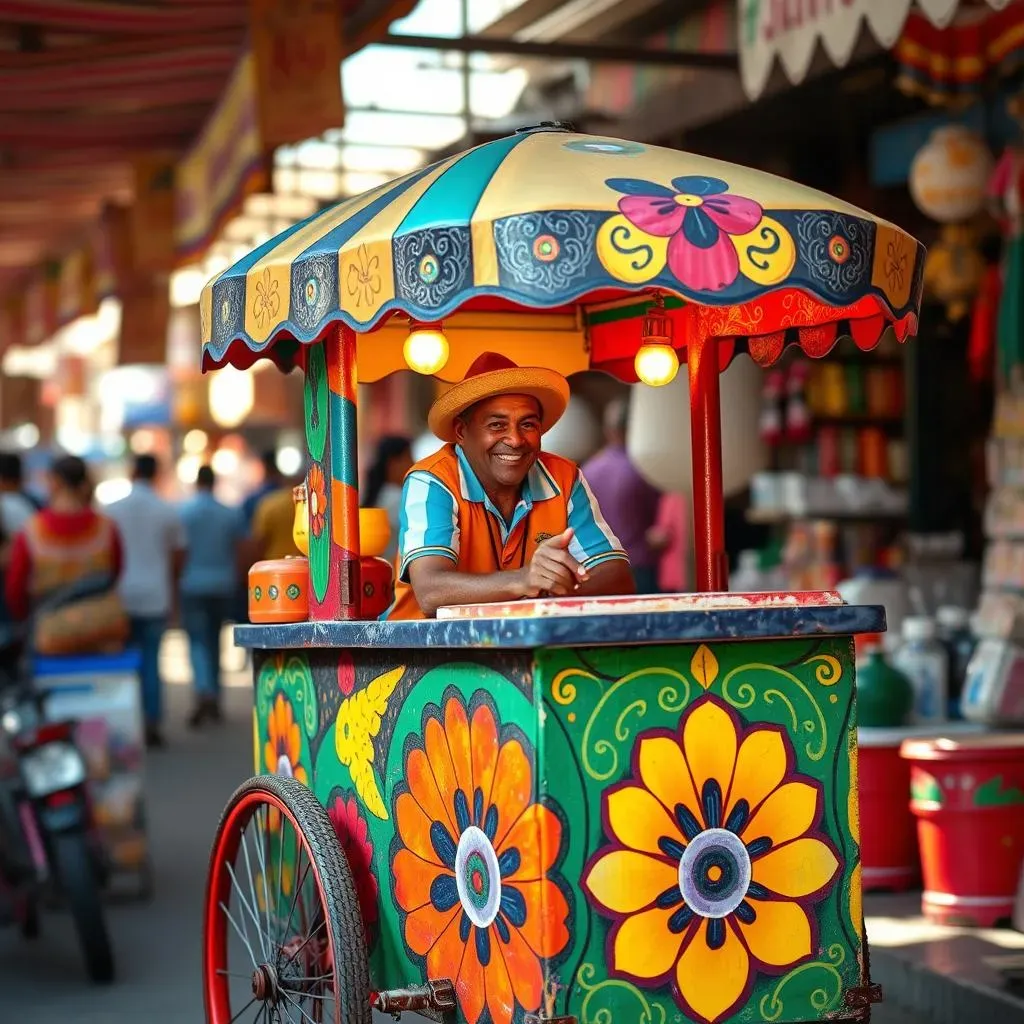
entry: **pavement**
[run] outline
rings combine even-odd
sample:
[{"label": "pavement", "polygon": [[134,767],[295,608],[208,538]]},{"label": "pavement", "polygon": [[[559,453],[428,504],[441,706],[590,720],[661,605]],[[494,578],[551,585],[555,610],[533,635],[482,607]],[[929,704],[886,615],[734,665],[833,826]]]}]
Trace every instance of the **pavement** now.
[{"label": "pavement", "polygon": [[[222,810],[234,788],[252,774],[250,677],[246,671],[228,672],[225,682],[226,723],[197,733],[186,730],[182,724],[189,707],[188,671],[181,637],[172,634],[165,646],[164,665],[168,702],[168,748],[150,755],[147,762],[147,797],[155,881],[153,898],[147,903],[124,903],[110,907],[108,918],[115,946],[119,980],[110,988],[93,988],[85,980],[78,949],[67,915],[53,912],[44,918],[42,938],[33,943],[24,943],[12,929],[0,931],[0,1024],[138,1024],[202,1024],[201,966],[202,904],[210,845]],[[944,1013],[917,1014],[890,999],[871,1013],[874,1024],[944,1024]],[[225,647],[225,663],[240,665],[240,652]],[[969,1013],[962,1021],[976,1019]]]}]

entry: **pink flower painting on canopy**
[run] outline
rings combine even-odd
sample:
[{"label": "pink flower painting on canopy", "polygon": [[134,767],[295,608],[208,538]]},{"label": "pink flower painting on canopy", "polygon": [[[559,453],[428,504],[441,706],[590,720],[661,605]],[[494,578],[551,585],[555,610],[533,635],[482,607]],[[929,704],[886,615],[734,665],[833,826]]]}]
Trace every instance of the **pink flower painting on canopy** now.
[{"label": "pink flower painting on canopy", "polygon": [[668,270],[687,288],[696,292],[718,291],[730,286],[739,275],[739,257],[730,237],[746,234],[756,228],[764,212],[756,201],[728,193],[728,184],[720,179],[701,176],[683,176],[672,179],[672,188],[642,179],[616,178],[607,180],[609,187],[625,195],[618,203],[620,212],[636,228],[653,236],[670,239],[667,251]]}]

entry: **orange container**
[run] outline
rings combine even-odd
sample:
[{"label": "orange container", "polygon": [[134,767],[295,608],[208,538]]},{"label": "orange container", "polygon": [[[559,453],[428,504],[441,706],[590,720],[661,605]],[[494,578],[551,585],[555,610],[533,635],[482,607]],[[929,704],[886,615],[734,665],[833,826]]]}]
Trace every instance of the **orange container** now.
[{"label": "orange container", "polygon": [[309,607],[309,580],[308,559],[304,557],[292,557],[283,559],[259,561],[251,567],[248,574],[248,612],[251,623],[283,623],[304,621],[308,619]]}]

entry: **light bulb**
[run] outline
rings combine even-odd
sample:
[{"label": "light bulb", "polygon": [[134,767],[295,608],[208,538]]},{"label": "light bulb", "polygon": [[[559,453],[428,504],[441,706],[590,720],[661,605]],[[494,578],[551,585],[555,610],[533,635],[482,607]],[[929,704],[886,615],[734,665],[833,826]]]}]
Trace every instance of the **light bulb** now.
[{"label": "light bulb", "polygon": [[445,366],[449,357],[449,345],[447,337],[439,326],[417,326],[411,330],[404,344],[403,353],[407,365],[414,371],[424,375],[433,375]]},{"label": "light bulb", "polygon": [[653,387],[665,386],[675,378],[680,365],[677,353],[672,347],[664,344],[648,344],[640,347],[635,358],[635,368],[638,378],[644,383]]}]

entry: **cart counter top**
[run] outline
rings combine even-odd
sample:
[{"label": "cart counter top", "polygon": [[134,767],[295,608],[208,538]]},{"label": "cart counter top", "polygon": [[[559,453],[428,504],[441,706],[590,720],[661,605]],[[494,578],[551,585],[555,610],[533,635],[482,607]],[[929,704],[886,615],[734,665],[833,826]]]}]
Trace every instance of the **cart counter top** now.
[{"label": "cart counter top", "polygon": [[258,649],[318,648],[526,648],[679,643],[848,635],[885,632],[886,624],[884,607],[844,605],[837,594],[829,593],[685,595],[535,601],[441,609],[437,619],[412,621],[333,621],[237,626],[234,639],[239,646]]}]

